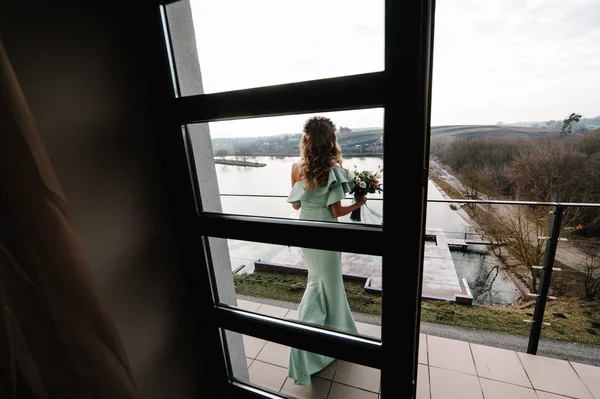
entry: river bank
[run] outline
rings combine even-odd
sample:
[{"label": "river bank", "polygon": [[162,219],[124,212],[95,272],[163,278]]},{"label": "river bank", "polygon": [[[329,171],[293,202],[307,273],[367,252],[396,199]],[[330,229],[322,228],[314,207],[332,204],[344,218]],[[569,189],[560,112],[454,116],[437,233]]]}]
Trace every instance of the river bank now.
[{"label": "river bank", "polygon": [[[442,195],[446,199],[461,199],[456,197],[461,196],[464,188],[458,179],[451,175],[438,164],[434,162],[434,166],[430,172],[430,180],[436,188]],[[530,289],[523,280],[522,275],[515,274],[516,269],[514,265],[519,263],[514,258],[509,266],[506,259],[501,262],[504,266],[504,273],[510,280],[519,293],[519,297],[516,302],[527,300]],[[480,230],[479,226],[459,204],[453,204],[456,212],[470,225],[476,230]],[[504,258],[510,258],[509,254],[504,254]],[[446,192],[451,190],[451,193]]]},{"label": "river bank", "polygon": [[[562,270],[562,275],[557,275],[553,278],[555,283],[551,288],[550,296],[559,293],[563,296],[567,294],[571,295],[584,289],[581,284],[577,284],[585,274],[590,255],[585,253],[581,247],[577,246],[577,240],[567,239],[559,243],[555,254],[554,265]],[[441,163],[431,158],[430,165],[430,179],[446,199],[461,199],[465,198],[464,194],[467,190],[459,179],[452,175]],[[523,302],[528,300],[532,279],[530,270],[507,251],[502,251],[502,255],[498,259],[503,265],[506,273],[521,293]],[[490,198],[479,192],[479,199],[486,200]],[[472,218],[464,212],[460,215],[467,220]],[[469,223],[475,223],[470,220]]]},{"label": "river bank", "polygon": [[251,162],[252,161],[237,160],[221,159],[215,158],[215,164],[231,165],[236,166],[257,167],[265,167],[267,163]]}]

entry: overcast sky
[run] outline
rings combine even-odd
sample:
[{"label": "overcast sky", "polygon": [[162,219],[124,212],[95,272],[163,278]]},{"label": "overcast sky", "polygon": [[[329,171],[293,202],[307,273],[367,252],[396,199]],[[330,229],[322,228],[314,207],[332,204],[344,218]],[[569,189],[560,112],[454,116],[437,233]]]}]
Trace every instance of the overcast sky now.
[{"label": "overcast sky", "polygon": [[[436,7],[431,126],[454,124],[487,124],[564,119],[573,111],[590,118],[600,114],[600,0],[437,0]],[[218,0],[191,0],[192,10],[204,89],[208,93],[378,71],[384,68],[384,1],[368,0]],[[307,115],[210,123],[212,138],[299,133]],[[338,126],[370,127],[383,125],[383,109],[322,113],[331,117]]]}]

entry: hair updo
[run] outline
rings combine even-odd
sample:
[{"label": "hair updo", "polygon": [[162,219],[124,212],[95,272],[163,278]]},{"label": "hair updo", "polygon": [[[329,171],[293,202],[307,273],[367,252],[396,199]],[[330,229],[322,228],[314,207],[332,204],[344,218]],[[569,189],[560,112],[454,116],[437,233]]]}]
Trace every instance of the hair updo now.
[{"label": "hair updo", "polygon": [[314,116],[305,121],[303,128],[303,133],[309,133],[316,130],[319,130],[324,127],[327,128],[327,124],[335,133],[336,127],[332,120],[326,117],[322,116]]},{"label": "hair updo", "polygon": [[336,164],[342,166],[341,150],[337,142],[336,130],[336,126],[329,118],[321,116],[313,116],[304,123],[303,132],[303,136],[299,143],[300,153],[303,161],[300,172],[305,188],[310,189],[325,185],[327,183],[329,172]]}]

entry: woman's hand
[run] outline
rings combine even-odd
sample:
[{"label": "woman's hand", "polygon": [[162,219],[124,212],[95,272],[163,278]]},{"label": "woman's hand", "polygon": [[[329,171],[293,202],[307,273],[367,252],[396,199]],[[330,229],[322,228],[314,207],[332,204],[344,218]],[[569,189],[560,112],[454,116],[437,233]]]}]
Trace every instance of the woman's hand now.
[{"label": "woman's hand", "polygon": [[361,197],[355,197],[355,204],[357,205],[357,209],[358,208],[364,204],[366,203],[367,199],[366,195]]}]

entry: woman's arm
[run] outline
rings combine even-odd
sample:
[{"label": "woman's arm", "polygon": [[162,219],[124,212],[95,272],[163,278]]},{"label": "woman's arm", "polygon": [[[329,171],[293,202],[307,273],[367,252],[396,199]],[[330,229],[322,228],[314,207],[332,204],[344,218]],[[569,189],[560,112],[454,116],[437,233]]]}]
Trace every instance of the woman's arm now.
[{"label": "woman's arm", "polygon": [[341,205],[341,201],[336,202],[331,205],[331,211],[334,217],[341,217],[346,215],[357,209],[365,203],[367,199],[365,195],[354,203],[348,206]]},{"label": "woman's arm", "polygon": [[[293,188],[297,180],[297,165],[295,162],[292,166],[291,173],[291,180],[292,188]],[[292,207],[296,210],[300,209],[301,206],[300,205],[292,204]]]}]

